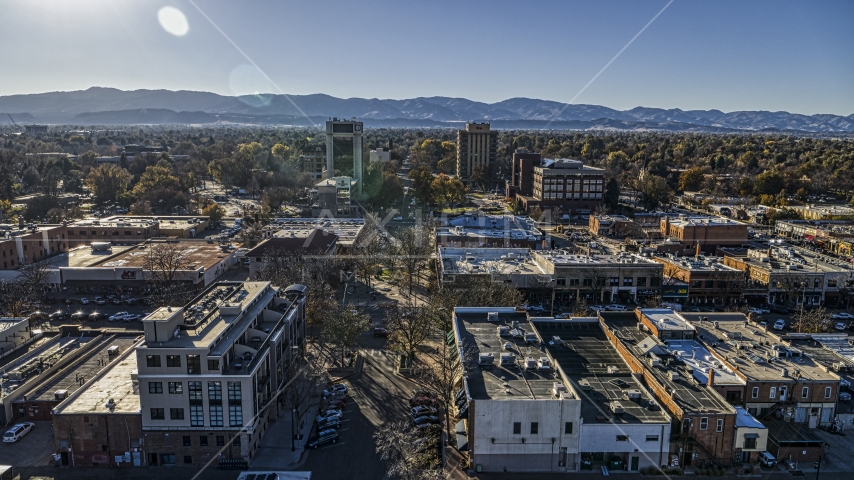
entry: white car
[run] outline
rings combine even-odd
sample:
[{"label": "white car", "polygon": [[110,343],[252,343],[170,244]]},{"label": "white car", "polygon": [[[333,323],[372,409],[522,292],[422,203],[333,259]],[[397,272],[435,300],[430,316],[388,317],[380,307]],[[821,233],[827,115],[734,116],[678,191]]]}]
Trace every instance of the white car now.
[{"label": "white car", "polygon": [[343,415],[343,411],[339,409],[335,409],[333,410],[328,410],[317,415],[316,420],[319,423],[327,422],[333,418],[340,419]]},{"label": "white car", "polygon": [[119,312],[109,317],[108,320],[112,322],[125,320],[128,315],[129,315],[128,312]]},{"label": "white car", "polygon": [[846,312],[838,312],[840,313],[836,313],[831,316],[832,319],[843,320],[849,320],[854,319],[854,315],[850,314]]},{"label": "white car", "polygon": [[35,426],[35,424],[31,422],[24,422],[13,426],[4,434],[3,441],[6,442],[17,442],[21,438],[31,431]]},{"label": "white car", "polygon": [[100,297],[96,297],[94,300],[97,305],[104,305],[106,304],[106,300],[104,298]]},{"label": "white car", "polygon": [[757,315],[768,314],[770,313],[770,310],[766,309],[758,308],[754,307],[754,308],[747,309],[749,313],[752,313]]},{"label": "white car", "polygon": [[785,329],[786,324],[785,320],[781,319],[779,319],[773,324],[773,329],[781,331]]},{"label": "white car", "polygon": [[343,384],[333,384],[323,391],[323,398],[338,394],[346,394],[348,391],[348,387]]},{"label": "white car", "polygon": [[604,310],[607,308],[605,306],[599,305],[593,305],[589,307],[589,310],[596,312],[599,311]]},{"label": "white car", "polygon": [[542,312],[544,311],[544,307],[541,305],[531,305],[527,307],[527,310],[537,312]]},{"label": "white car", "polygon": [[614,304],[610,304],[612,305],[608,305],[603,308],[607,311],[627,311],[627,309],[624,305]]},{"label": "white car", "polygon": [[845,322],[837,322],[835,326],[835,329],[838,331],[843,331],[845,330],[847,326]]},{"label": "white car", "polygon": [[81,298],[80,301],[81,304],[83,305],[87,305],[91,302],[86,298]]}]

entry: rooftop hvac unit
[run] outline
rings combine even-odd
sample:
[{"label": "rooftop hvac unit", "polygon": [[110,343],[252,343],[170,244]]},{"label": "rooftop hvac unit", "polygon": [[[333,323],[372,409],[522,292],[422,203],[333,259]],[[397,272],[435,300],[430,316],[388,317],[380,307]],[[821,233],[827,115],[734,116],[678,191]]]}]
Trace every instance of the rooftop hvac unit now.
[{"label": "rooftop hvac unit", "polygon": [[515,329],[519,327],[519,322],[515,320],[511,322],[511,327]]},{"label": "rooftop hvac unit", "polygon": [[579,386],[582,391],[589,391],[591,390],[591,386],[588,380],[586,379],[582,379],[578,381]]},{"label": "rooftop hvac unit", "polygon": [[624,397],[629,400],[639,400],[641,397],[641,393],[640,391],[636,389],[631,389],[633,390],[626,390],[622,393],[624,393]]},{"label": "rooftop hvac unit", "polygon": [[551,370],[550,363],[550,361],[548,357],[540,357],[537,364],[539,370]]},{"label": "rooftop hvac unit", "polygon": [[497,329],[499,336],[509,336],[510,334],[510,328],[507,326],[501,325],[503,326],[498,326]]},{"label": "rooftop hvac unit", "polygon": [[524,339],[526,343],[536,343],[538,340],[536,334],[532,333],[529,333],[525,334]]},{"label": "rooftop hvac unit", "polygon": [[624,413],[624,409],[621,403],[617,401],[612,401],[609,405],[610,410],[616,415],[620,415]]},{"label": "rooftop hvac unit", "polygon": [[680,376],[678,372],[672,370],[668,372],[669,374],[670,380],[675,382],[679,380]]},{"label": "rooftop hvac unit", "polygon": [[552,392],[555,397],[559,397],[562,393],[567,392],[567,389],[563,383],[559,382],[554,382]]},{"label": "rooftop hvac unit", "polygon": [[108,356],[114,356],[118,354],[119,352],[119,347],[117,346],[112,346],[107,349]]},{"label": "rooftop hvac unit", "polygon": [[661,362],[660,358],[656,355],[651,353],[649,356],[649,365],[653,367],[660,366]]},{"label": "rooftop hvac unit", "polygon": [[608,365],[607,368],[607,372],[610,374],[617,373],[619,372],[619,368],[617,366],[613,365]]},{"label": "rooftop hvac unit", "polygon": [[505,353],[500,355],[500,364],[503,366],[510,366],[515,364],[516,357],[515,354],[509,353]]},{"label": "rooftop hvac unit", "polygon": [[494,363],[495,358],[493,353],[488,353],[486,354],[480,354],[479,357],[478,364],[482,367],[491,367]]},{"label": "rooftop hvac unit", "polygon": [[488,316],[487,320],[490,322],[497,322],[499,321],[498,312],[488,312]]},{"label": "rooftop hvac unit", "polygon": [[788,369],[786,368],[781,368],[781,377],[788,377]]},{"label": "rooftop hvac unit", "polygon": [[533,370],[537,368],[537,361],[535,358],[531,357],[526,357],[525,362],[525,369],[528,370]]},{"label": "rooftop hvac unit", "polygon": [[54,396],[55,394],[55,400],[59,400],[59,401],[63,400],[67,397],[68,393],[68,390],[62,389],[60,390],[55,391]]},{"label": "rooftop hvac unit", "polygon": [[562,341],[560,337],[558,336],[553,336],[552,340],[550,343],[551,346],[560,346],[562,343]]}]

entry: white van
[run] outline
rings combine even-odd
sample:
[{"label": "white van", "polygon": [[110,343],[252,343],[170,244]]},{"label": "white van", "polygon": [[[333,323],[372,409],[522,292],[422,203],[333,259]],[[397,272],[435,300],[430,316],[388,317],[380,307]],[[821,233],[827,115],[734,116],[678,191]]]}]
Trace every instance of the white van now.
[{"label": "white van", "polygon": [[31,422],[23,422],[25,423],[17,424],[12,427],[4,434],[3,441],[6,442],[17,442],[21,438],[31,431],[35,426],[35,424]]},{"label": "white van", "polygon": [[773,467],[777,463],[776,459],[773,455],[766,451],[764,452],[760,452],[759,457],[760,462],[763,466],[768,467]]}]

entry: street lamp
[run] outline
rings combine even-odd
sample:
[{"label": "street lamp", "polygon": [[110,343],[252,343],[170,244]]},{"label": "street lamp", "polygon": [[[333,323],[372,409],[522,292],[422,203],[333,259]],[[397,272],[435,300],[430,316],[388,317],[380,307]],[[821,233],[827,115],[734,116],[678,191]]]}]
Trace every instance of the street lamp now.
[{"label": "street lamp", "polygon": [[292,413],[292,429],[291,427],[292,433],[292,446],[291,450],[295,452],[295,445],[296,435],[295,431],[296,413],[296,409],[294,408],[291,413]]}]

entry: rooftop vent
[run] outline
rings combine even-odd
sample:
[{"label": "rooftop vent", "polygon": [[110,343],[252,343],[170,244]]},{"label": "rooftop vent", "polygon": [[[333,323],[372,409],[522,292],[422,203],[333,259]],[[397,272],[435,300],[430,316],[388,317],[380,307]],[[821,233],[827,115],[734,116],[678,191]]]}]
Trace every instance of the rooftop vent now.
[{"label": "rooftop vent", "polygon": [[537,369],[537,361],[535,358],[531,357],[526,357],[525,362],[525,369],[528,370],[532,370]]},{"label": "rooftop vent", "polygon": [[586,379],[580,379],[578,383],[581,390],[584,391],[589,391],[591,390],[591,386],[588,380]]},{"label": "rooftop vent", "polygon": [[555,397],[559,397],[562,393],[567,392],[567,388],[565,387],[563,383],[558,382],[554,382],[552,392]]},{"label": "rooftop vent", "polygon": [[489,322],[497,322],[499,321],[498,312],[488,312],[488,318],[487,318]]},{"label": "rooftop vent", "polygon": [[609,405],[610,410],[616,415],[621,415],[624,413],[624,409],[622,405],[619,401],[612,401]]}]

